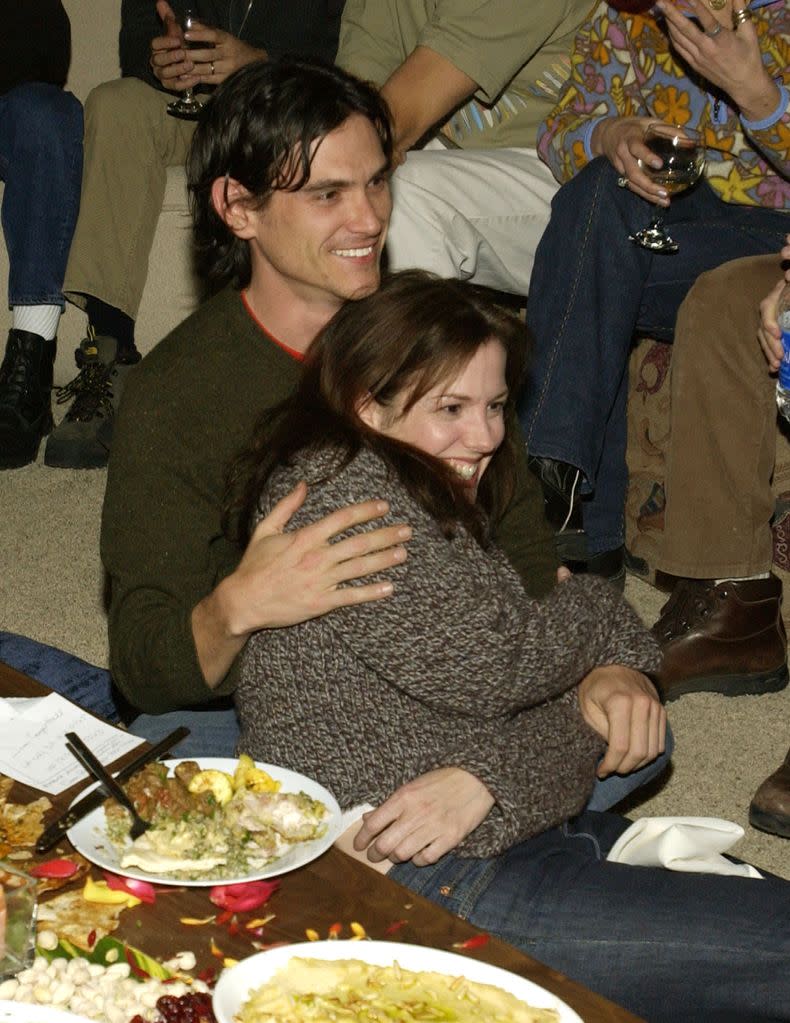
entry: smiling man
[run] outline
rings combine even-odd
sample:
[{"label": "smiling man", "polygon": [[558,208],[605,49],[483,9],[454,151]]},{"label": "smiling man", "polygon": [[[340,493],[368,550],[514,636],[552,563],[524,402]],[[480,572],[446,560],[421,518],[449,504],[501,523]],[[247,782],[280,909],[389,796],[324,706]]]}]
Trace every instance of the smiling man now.
[{"label": "smiling man", "polygon": [[[224,287],[155,348],[130,379],[116,425],[102,524],[102,557],[111,581],[109,624],[111,670],[115,684],[134,708],[146,712],[131,729],[150,738],[172,724],[170,712],[200,705],[187,719],[202,753],[231,753],[238,733],[231,709],[215,714],[217,697],[226,697],[236,688],[238,656],[250,635],[261,628],[287,626],[345,604],[386,597],[392,587],[380,578],[345,588],[339,584],[384,570],[404,559],[407,523],[330,544],[342,532],[383,512],[377,499],[338,512],[308,529],[285,533],[284,527],[305,496],[302,487],[260,525],[244,553],[226,538],[223,521],[226,466],[247,439],[259,415],[291,393],[298,379],[301,359],[315,336],[345,301],[365,297],[380,286],[379,264],[390,215],[391,138],[387,112],[376,92],[343,71],[306,60],[251,64],[220,87],[196,132],[187,166],[198,250],[209,276]],[[547,591],[556,568],[537,490],[524,472],[524,483],[500,536],[534,593]]]}]

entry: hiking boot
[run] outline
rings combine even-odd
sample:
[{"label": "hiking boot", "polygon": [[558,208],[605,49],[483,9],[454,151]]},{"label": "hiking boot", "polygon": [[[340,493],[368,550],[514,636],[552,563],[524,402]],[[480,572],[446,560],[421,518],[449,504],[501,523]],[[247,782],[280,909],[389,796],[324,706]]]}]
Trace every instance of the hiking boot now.
[{"label": "hiking boot", "polygon": [[690,692],[714,692],[729,696],[779,691],[787,685],[788,673],[786,661],[787,643],[785,628],[781,616],[782,583],[773,573],[769,578],[731,581],[679,579],[652,632],[662,647],[663,663],[659,678],[659,687],[665,700],[669,701]]},{"label": "hiking boot", "polygon": [[749,812],[749,820],[752,826],[759,829],[781,837],[790,838],[790,752],[789,750],[783,764],[760,785],[750,805]]},{"label": "hiking boot", "polygon": [[41,440],[52,429],[51,394],[56,343],[54,339],[46,340],[37,334],[19,329],[10,329],[5,354],[0,369],[0,469],[17,468],[33,462],[36,458]]},{"label": "hiking boot", "polygon": [[50,435],[45,451],[45,464],[52,467],[73,468],[100,468],[107,465],[115,417],[126,378],[140,357],[136,352],[129,357],[134,361],[120,361],[117,357],[117,344],[114,338],[105,336],[89,337],[81,343],[77,358],[80,371],[70,383],[57,391],[57,403],[62,404],[74,399],[63,420]]}]

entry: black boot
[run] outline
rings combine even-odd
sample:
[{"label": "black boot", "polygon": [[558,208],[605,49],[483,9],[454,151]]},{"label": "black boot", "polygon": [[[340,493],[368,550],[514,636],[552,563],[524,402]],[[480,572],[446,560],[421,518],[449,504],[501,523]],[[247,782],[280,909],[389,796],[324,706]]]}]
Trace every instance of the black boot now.
[{"label": "black boot", "polygon": [[51,394],[56,343],[54,339],[46,340],[37,334],[19,329],[10,329],[5,354],[0,370],[0,469],[21,467],[35,460],[41,440],[52,429]]}]

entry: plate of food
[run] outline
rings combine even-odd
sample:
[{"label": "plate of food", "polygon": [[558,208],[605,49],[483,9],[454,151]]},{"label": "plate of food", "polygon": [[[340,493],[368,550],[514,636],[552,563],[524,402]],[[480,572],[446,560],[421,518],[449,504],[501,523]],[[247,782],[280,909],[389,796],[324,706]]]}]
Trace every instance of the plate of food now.
[{"label": "plate of food", "polygon": [[141,816],[152,826],[133,842],[129,836],[130,814],[114,800],[109,800],[69,829],[68,837],[75,849],[89,860],[112,873],[153,882],[197,886],[238,883],[279,875],[297,868],[320,856],[339,836],[342,816],[334,796],[318,782],[289,769],[256,762],[245,755],[237,759],[202,757],[198,761],[173,759],[151,763],[123,784]]},{"label": "plate of food", "polygon": [[384,941],[354,941],[333,940],[276,947],[251,956],[221,973],[211,1001],[218,1023],[298,1023],[319,1019],[368,1020],[374,1007],[380,1014],[376,1018],[414,1021],[450,1019],[463,1023],[492,1019],[506,1023],[583,1023],[579,1015],[557,996],[529,980],[479,960],[423,946]]}]

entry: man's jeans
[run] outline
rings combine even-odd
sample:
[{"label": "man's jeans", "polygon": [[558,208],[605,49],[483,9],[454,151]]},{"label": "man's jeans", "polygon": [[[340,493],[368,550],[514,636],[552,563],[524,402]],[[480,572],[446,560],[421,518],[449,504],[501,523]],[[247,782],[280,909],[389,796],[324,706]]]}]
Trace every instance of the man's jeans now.
[{"label": "man's jeans", "polygon": [[64,305],[62,287],[69,250],[79,208],[82,171],[82,146],[83,128],[82,107],[74,96],[54,86],[42,83],[25,83],[0,96],[0,177],[5,183],[2,205],[2,225],[9,258],[8,305]]},{"label": "man's jeans", "polygon": [[586,812],[573,821],[513,847],[501,855],[488,859],[467,859],[448,854],[433,866],[395,865],[389,877],[629,1009],[652,1023],[790,1020],[790,882],[770,876],[762,880],[695,874],[609,863],[604,857],[630,822],[616,815]]},{"label": "man's jeans", "polygon": [[778,253],[790,228],[790,215],[775,210],[724,203],[704,181],[684,195],[674,197],[664,220],[680,251],[675,255],[654,254],[630,242],[628,236],[648,223],[654,208],[629,190],[617,187],[617,173],[605,158],[598,158],[562,187],[553,200],[551,220],[538,248],[530,285],[527,318],[535,340],[529,380],[520,402],[519,413],[530,453],[570,463],[582,472],[583,520],[590,554],[618,548],[624,540],[624,508],[627,485],[626,440],[627,363],[635,334],[671,341],[679,305],[700,273],[742,256]]},{"label": "man's jeans", "polygon": [[[108,721],[119,723],[123,714],[109,672],[68,653],[12,633],[0,632],[0,660],[25,673]],[[129,721],[128,731],[154,743],[182,724],[190,728],[190,735],[174,748],[174,754],[180,757],[212,756],[234,757],[240,731],[234,708],[183,709],[158,715],[140,714]],[[666,752],[650,764],[626,776],[615,775],[596,781],[587,809],[607,810],[621,802],[634,791],[662,773],[668,765],[673,749],[673,738],[668,729]]]}]

